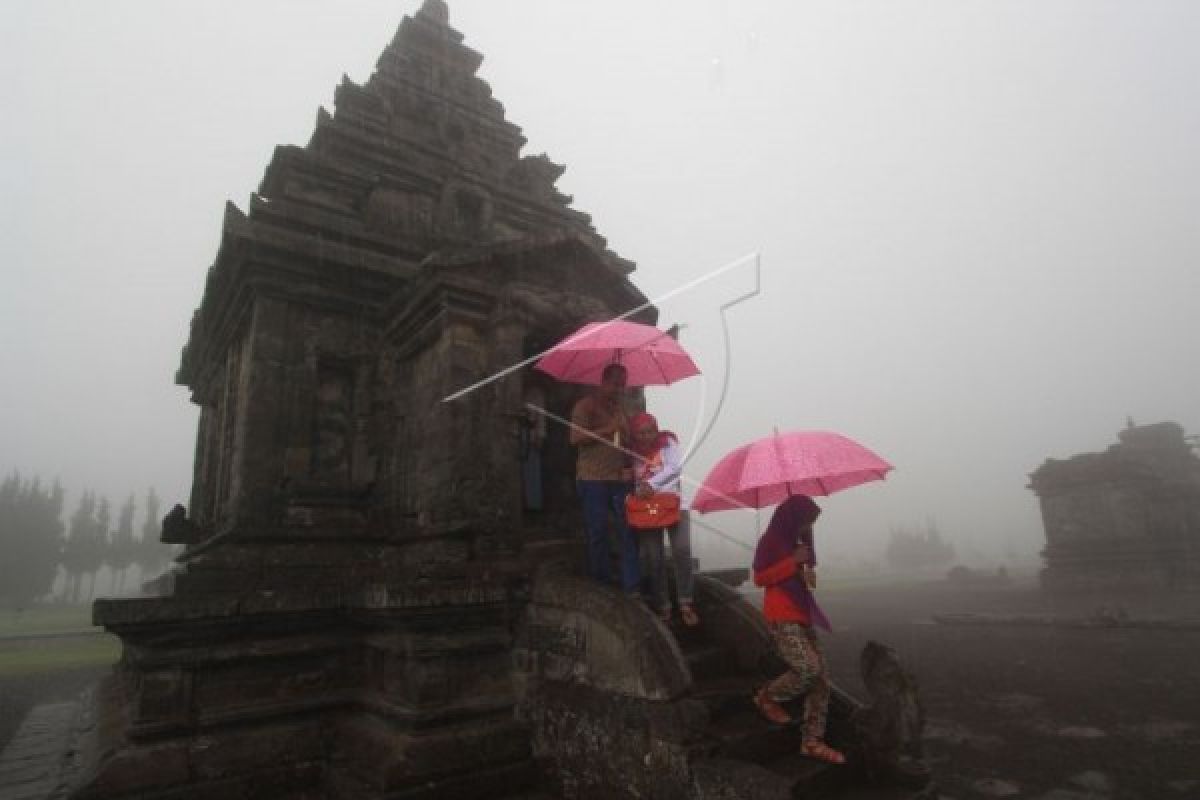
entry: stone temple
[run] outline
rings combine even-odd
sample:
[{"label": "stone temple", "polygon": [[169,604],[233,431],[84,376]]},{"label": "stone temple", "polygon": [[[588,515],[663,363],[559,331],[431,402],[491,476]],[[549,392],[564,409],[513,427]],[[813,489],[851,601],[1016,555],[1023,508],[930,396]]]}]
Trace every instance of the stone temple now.
[{"label": "stone temple", "polygon": [[1039,497],[1047,542],[1044,552],[1043,586],[1051,590],[1104,592],[1114,597],[1156,591],[1200,588],[1200,460],[1178,423],[1168,422],[1138,426],[1132,423],[1118,434],[1118,442],[1102,452],[1082,454],[1063,460],[1049,459],[1031,475],[1030,487]]},{"label": "stone temple", "polygon": [[[746,698],[764,674],[777,671],[761,614],[713,576],[698,578],[701,630],[672,630],[635,600],[574,574],[583,556],[570,450],[564,429],[550,424],[542,465],[545,502],[527,509],[520,484],[522,397],[540,378],[527,368],[503,372],[589,321],[610,318],[646,304],[629,278],[634,266],[617,255],[554,184],[564,169],[542,155],[521,155],[525,139],[476,72],[483,60],[449,24],[445,3],[429,0],[399,28],[366,84],[341,83],[332,114],[321,110],[308,145],[278,147],[246,212],[227,206],[221,239],[177,374],[200,409],[191,502],[165,519],[163,539],[187,545],[171,585],[157,596],[97,601],[94,620],[122,639],[123,657],[96,694],[77,749],[73,798],[241,798],[780,797],[863,781],[924,783],[917,735],[901,736],[889,712],[836,693],[829,738],[854,753],[856,768],[824,768],[799,756],[795,731],[771,728],[752,713]],[[566,416],[579,388],[546,382],[538,385],[549,411]],[[913,710],[914,696],[898,693],[886,708]],[[872,750],[857,747],[872,724]],[[500,372],[505,376],[445,399]]]}]

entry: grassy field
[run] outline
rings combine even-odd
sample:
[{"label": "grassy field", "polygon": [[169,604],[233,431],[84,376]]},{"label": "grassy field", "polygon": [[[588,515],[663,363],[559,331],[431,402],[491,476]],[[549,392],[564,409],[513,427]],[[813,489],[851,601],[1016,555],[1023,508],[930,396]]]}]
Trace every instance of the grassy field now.
[{"label": "grassy field", "polygon": [[75,637],[44,639],[18,644],[10,642],[0,642],[0,677],[19,676],[107,665],[115,663],[120,654],[120,644],[116,637],[105,635],[90,635],[86,637]]},{"label": "grassy field", "polygon": [[0,610],[0,638],[19,636],[59,633],[90,632],[98,630],[91,624],[91,605],[79,606],[40,606],[20,611]]},{"label": "grassy field", "polygon": [[36,607],[19,612],[0,612],[0,677],[21,676],[107,665],[115,662],[120,652],[120,643],[115,637],[101,633],[99,628],[92,626],[90,606],[64,607]]}]

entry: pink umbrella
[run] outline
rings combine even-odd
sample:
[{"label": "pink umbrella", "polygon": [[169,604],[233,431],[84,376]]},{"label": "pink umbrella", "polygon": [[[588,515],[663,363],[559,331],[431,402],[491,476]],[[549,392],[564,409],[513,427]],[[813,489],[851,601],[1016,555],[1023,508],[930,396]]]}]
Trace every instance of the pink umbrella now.
[{"label": "pink umbrella", "polygon": [[604,368],[611,363],[621,363],[627,369],[627,386],[665,385],[699,373],[699,369],[674,338],[652,326],[618,319],[599,323],[589,323],[557,344],[538,361],[536,368],[562,381],[599,386]]},{"label": "pink umbrella", "polygon": [[840,434],[822,431],[799,431],[772,435],[742,446],[726,455],[710,470],[692,504],[693,509],[704,512],[742,508],[761,508],[779,503],[792,494],[823,496],[870,481],[882,480],[893,467],[870,450]]}]

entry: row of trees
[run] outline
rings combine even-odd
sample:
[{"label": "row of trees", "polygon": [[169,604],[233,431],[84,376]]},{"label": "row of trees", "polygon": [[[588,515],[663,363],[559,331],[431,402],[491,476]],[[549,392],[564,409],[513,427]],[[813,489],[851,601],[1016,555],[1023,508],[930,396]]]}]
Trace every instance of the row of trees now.
[{"label": "row of trees", "polygon": [[17,609],[56,593],[61,602],[76,603],[88,601],[95,596],[97,575],[107,566],[112,576],[111,592],[124,592],[131,568],[137,567],[139,576],[153,576],[165,568],[176,550],[159,542],[161,502],[153,488],[145,496],[141,525],[135,528],[138,507],[132,494],[117,511],[115,525],[109,500],[89,491],[83,493],[67,524],[63,520],[65,491],[57,482],[47,487],[38,478],[26,479],[15,473],[0,483],[0,603]]}]

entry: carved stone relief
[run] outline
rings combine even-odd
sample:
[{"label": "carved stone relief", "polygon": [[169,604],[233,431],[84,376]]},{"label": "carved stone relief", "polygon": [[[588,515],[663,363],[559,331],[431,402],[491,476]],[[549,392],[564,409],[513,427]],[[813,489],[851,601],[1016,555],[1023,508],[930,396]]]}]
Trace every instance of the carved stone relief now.
[{"label": "carved stone relief", "polygon": [[353,376],[349,368],[344,365],[326,363],[319,366],[313,418],[313,472],[319,479],[344,481],[349,478],[354,425],[353,418]]},{"label": "carved stone relief", "polygon": [[434,212],[434,199],[417,193],[385,188],[376,188],[369,196],[365,205],[364,217],[367,225],[371,230],[393,236],[428,235],[432,228]]},{"label": "carved stone relief", "polygon": [[353,192],[347,189],[312,182],[296,178],[288,181],[284,189],[285,197],[343,212],[353,212],[357,198]]},{"label": "carved stone relief", "polygon": [[451,181],[444,187],[438,210],[438,229],[443,233],[453,237],[477,241],[485,239],[490,227],[493,214],[493,205],[491,197],[483,189],[457,181]]}]

